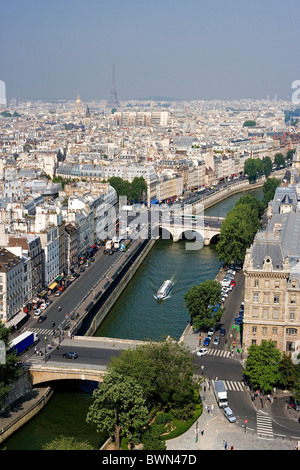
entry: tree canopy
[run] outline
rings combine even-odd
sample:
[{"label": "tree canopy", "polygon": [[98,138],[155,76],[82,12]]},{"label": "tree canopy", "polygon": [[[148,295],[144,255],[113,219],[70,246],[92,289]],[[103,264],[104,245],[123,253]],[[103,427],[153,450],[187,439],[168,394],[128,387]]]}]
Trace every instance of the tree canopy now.
[{"label": "tree canopy", "polygon": [[185,305],[190,315],[193,326],[198,329],[208,329],[211,327],[215,327],[219,321],[223,313],[224,309],[221,305],[221,285],[219,282],[211,280],[207,280],[197,286],[195,284],[184,294]]},{"label": "tree canopy", "polygon": [[253,344],[248,348],[248,356],[246,362],[246,366],[244,370],[244,375],[249,381],[254,389],[258,389],[268,393],[272,391],[274,387],[280,382],[280,373],[279,369],[281,358],[281,353],[275,346],[274,342],[270,340],[269,341],[263,340],[261,345]]},{"label": "tree canopy", "polygon": [[128,437],[132,437],[133,433],[142,429],[148,422],[148,410],[145,404],[145,399],[142,386],[138,384],[136,380],[129,376],[125,376],[120,374],[115,371],[110,371],[110,373],[104,376],[103,381],[99,383],[98,389],[94,390],[93,395],[94,400],[89,409],[86,419],[88,423],[96,424],[97,431],[107,431],[111,437],[114,435],[117,448],[120,449],[120,436],[121,430]]},{"label": "tree canopy", "polygon": [[173,402],[177,406],[192,397],[194,384],[193,377],[194,369],[192,363],[192,358],[185,346],[173,341],[166,341],[155,343],[147,343],[132,350],[124,350],[119,357],[113,357],[108,369],[133,378],[142,386],[147,405],[150,407],[157,403],[168,404]]},{"label": "tree canopy", "polygon": [[9,329],[7,328],[0,322],[0,340],[3,341],[6,347],[7,351],[5,360],[5,364],[0,364],[0,409],[2,408],[5,400],[10,390],[12,384],[15,380],[19,378],[22,373],[22,368],[19,362],[15,351],[8,351],[9,347]]},{"label": "tree canopy", "polygon": [[123,196],[127,196],[129,201],[135,201],[142,197],[144,192],[147,192],[147,185],[143,177],[135,177],[131,183],[126,180],[124,180],[120,177],[111,177],[109,180],[110,185],[115,189],[118,197]]},{"label": "tree canopy", "polygon": [[124,433],[129,439],[136,435],[144,433],[149,424],[151,410],[157,410],[168,406],[178,408],[194,404],[194,395],[195,385],[193,360],[189,350],[183,345],[171,340],[154,343],[146,343],[134,349],[124,350],[120,355],[112,358],[103,381],[93,393],[94,401],[90,407],[86,418],[87,422],[96,425],[98,431],[106,431],[111,437],[113,435],[118,449],[120,444],[120,435]]},{"label": "tree canopy", "polygon": [[250,198],[250,203],[245,199],[243,203],[238,203],[227,215],[222,224],[218,243],[216,247],[219,259],[228,264],[234,262],[238,262],[243,260],[245,256],[246,250],[251,245],[260,226],[260,221],[261,207],[259,203],[257,204]]}]

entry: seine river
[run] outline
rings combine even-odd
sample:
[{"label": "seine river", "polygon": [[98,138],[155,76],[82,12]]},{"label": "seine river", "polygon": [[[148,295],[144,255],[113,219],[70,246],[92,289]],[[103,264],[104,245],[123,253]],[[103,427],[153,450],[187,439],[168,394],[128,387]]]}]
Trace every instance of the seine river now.
[{"label": "seine river", "polygon": [[[194,284],[198,284],[208,279],[214,279],[221,266],[214,245],[205,246],[200,250],[186,250],[185,241],[174,243],[170,240],[163,240],[159,239],[120,297],[113,307],[108,316],[95,334],[98,336],[142,340],[148,339],[159,340],[169,335],[174,338],[178,339],[186,328],[189,317],[184,306],[184,293]],[[97,434],[94,427],[84,422],[89,407],[92,401],[91,390],[86,384],[76,389],[69,384],[63,384],[61,388],[56,390],[48,405],[34,418],[3,444],[2,448],[9,450],[37,450],[60,435],[75,437],[78,441],[88,441],[95,449],[99,448],[106,439],[105,435]],[[232,209],[241,194],[236,194],[205,211],[206,215],[225,217],[228,211]],[[162,302],[157,302],[154,296],[164,279],[173,279],[174,287],[169,298]],[[256,189],[242,194],[252,194],[260,198],[262,197],[262,189]]]}]

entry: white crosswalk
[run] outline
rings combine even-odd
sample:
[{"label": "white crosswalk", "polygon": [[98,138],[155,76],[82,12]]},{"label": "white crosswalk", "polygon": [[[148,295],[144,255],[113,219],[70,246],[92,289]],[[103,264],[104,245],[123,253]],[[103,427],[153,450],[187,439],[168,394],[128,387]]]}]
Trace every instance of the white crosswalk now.
[{"label": "white crosswalk", "polygon": [[31,331],[38,334],[39,335],[46,335],[50,336],[53,335],[53,329],[39,328],[30,328],[30,332]]},{"label": "white crosswalk", "polygon": [[210,349],[209,347],[207,354],[209,355],[223,357],[230,357],[230,353],[231,352],[220,349]]},{"label": "white crosswalk", "polygon": [[256,422],[257,432],[258,438],[263,439],[273,440],[273,433],[272,420],[270,416],[266,413],[265,413],[260,410],[259,410],[256,415]]},{"label": "white crosswalk", "polygon": [[[243,382],[237,381],[233,381],[223,380],[220,378],[217,380],[222,380],[224,383],[226,390],[231,391],[243,392],[245,390],[245,386]],[[213,383],[215,382],[213,381],[212,381]]]}]

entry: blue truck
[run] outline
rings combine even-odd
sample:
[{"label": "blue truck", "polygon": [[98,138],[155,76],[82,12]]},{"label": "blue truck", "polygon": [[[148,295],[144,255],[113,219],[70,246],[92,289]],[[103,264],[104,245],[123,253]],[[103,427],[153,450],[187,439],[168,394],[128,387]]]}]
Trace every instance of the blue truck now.
[{"label": "blue truck", "polygon": [[11,341],[10,346],[10,350],[14,349],[18,355],[25,351],[31,347],[38,342],[39,339],[37,334],[33,332],[27,331],[22,334]]}]

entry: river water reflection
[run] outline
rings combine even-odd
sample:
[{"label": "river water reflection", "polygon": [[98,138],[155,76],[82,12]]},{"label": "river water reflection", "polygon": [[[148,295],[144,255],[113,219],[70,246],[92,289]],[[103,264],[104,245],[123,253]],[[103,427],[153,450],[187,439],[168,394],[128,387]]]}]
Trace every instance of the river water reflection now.
[{"label": "river water reflection", "polygon": [[[112,309],[108,317],[96,332],[96,336],[101,336],[141,340],[146,339],[152,339],[157,340],[169,335],[174,338],[179,338],[187,324],[189,317],[184,306],[184,293],[193,285],[215,277],[221,265],[213,245],[205,247],[198,251],[185,250],[185,241],[174,243],[170,240],[158,240],[153,248]],[[66,387],[58,389],[49,403],[40,413],[3,444],[1,448],[5,448],[9,450],[37,450],[60,435],[75,437],[78,441],[87,441],[97,450],[105,440],[106,436],[97,434],[94,428],[85,422],[88,407],[92,402],[91,389],[86,385],[79,389]],[[231,209],[242,195],[238,194],[230,197],[204,212],[213,216],[225,217],[227,212]],[[154,297],[158,288],[165,279],[173,279],[174,287],[169,298],[159,303]],[[257,197],[262,198],[262,189],[257,189],[242,194],[251,194]]]}]

